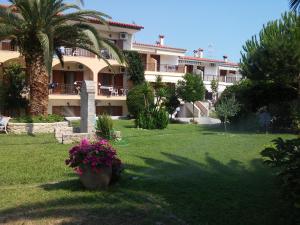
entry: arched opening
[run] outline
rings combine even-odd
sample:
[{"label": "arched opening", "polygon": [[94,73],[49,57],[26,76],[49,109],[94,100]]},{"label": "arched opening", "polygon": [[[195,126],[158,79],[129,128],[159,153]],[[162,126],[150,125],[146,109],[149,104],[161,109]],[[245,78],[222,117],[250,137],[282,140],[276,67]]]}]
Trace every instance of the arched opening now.
[{"label": "arched opening", "polygon": [[50,79],[50,94],[62,94],[73,95],[80,94],[80,88],[83,80],[92,80],[93,78],[93,73],[91,69],[85,65],[82,64],[77,62],[65,62],[63,67],[59,64],[53,66],[53,70],[52,75]]},{"label": "arched opening", "polygon": [[123,66],[115,65],[117,66],[108,67],[108,66],[102,69],[98,74],[98,82],[97,80],[98,86],[98,95],[107,96],[125,96],[127,93],[127,81],[125,75],[125,67]]}]

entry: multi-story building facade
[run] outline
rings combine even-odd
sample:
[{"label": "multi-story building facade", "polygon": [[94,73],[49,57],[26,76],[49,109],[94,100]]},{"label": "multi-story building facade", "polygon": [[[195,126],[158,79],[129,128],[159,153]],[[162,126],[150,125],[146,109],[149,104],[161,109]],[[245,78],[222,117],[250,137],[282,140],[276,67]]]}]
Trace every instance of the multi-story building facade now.
[{"label": "multi-story building facade", "polygon": [[[53,63],[53,72],[49,81],[49,99],[48,114],[60,114],[67,116],[76,117],[80,116],[80,85],[83,80],[91,80],[95,81],[96,96],[95,97],[96,113],[99,114],[106,112],[113,116],[124,116],[128,115],[126,103],[126,95],[132,85],[127,79],[125,66],[118,63],[107,49],[100,50],[102,55],[113,66],[110,68],[103,59],[98,59],[94,54],[82,49],[69,49],[62,46],[60,51],[63,53],[65,65],[62,67],[58,59],[54,58]],[[144,44],[133,41],[134,34],[143,29],[143,27],[135,24],[129,24],[110,21],[108,27],[100,24],[94,19],[89,22],[92,23],[102,36],[110,40],[123,50],[134,50],[140,53],[145,69],[145,77],[148,82],[155,82],[157,75],[161,76],[163,82],[174,85],[188,72],[192,72],[202,76],[208,92],[210,92],[210,81],[217,78],[220,82],[220,93],[227,86],[241,78],[238,74],[238,65],[224,61],[205,59],[200,51],[193,57],[185,56],[187,50],[180,48],[176,48],[165,45],[165,40],[163,35],[159,35],[159,40],[154,44]],[[11,45],[10,40],[0,41],[0,74],[9,63],[17,61],[24,65],[23,60],[16,48]],[[183,116],[188,116],[185,112]]]}]

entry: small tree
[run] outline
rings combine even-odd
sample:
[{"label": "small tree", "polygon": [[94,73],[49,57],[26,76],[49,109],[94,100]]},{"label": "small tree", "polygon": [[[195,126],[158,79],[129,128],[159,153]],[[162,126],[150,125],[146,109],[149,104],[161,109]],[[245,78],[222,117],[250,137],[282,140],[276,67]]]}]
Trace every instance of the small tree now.
[{"label": "small tree", "polygon": [[168,87],[167,90],[167,95],[164,104],[168,113],[172,116],[172,115],[177,108],[178,107],[180,106],[180,102],[177,95],[175,87]]},{"label": "small tree", "polygon": [[188,72],[183,78],[183,80],[178,81],[178,86],[177,90],[179,97],[183,100],[187,102],[192,102],[193,106],[193,121],[194,119],[194,106],[196,101],[200,101],[203,100],[205,93],[205,87],[202,80],[200,76],[193,74],[189,74]]},{"label": "small tree", "polygon": [[234,96],[228,98],[224,98],[216,107],[216,112],[218,116],[221,120],[223,120],[225,132],[227,131],[227,123],[229,122],[229,118],[234,116],[238,113],[240,109],[240,105],[236,100]]},{"label": "small tree", "polygon": [[143,63],[140,56],[138,52],[134,51],[124,51],[125,58],[128,65],[127,71],[129,78],[129,80],[133,82],[134,85],[138,85],[143,83],[145,82],[144,69]]},{"label": "small tree", "polygon": [[155,107],[160,109],[163,106],[167,96],[167,88],[166,84],[162,82],[162,78],[159,74],[157,77],[156,75],[156,83],[155,81],[153,85],[155,97],[156,98]]},{"label": "small tree", "polygon": [[28,102],[24,95],[25,93],[26,88],[25,73],[22,68],[20,64],[12,63],[14,64],[11,64],[6,68],[4,70],[3,78],[0,89],[0,107],[2,111],[10,115],[14,116],[18,114],[20,109],[25,109],[27,106]]},{"label": "small tree", "polygon": [[135,118],[139,115],[138,114],[145,110],[145,108],[149,108],[149,104],[150,105],[154,103],[154,98],[153,89],[150,84],[146,83],[144,83],[136,86],[129,91],[127,97],[126,103],[127,103],[128,110],[133,117]]},{"label": "small tree", "polygon": [[211,85],[212,94],[213,96],[213,100],[217,101],[218,97],[218,92],[219,84],[218,80],[212,79],[214,80],[212,80],[210,85]]}]

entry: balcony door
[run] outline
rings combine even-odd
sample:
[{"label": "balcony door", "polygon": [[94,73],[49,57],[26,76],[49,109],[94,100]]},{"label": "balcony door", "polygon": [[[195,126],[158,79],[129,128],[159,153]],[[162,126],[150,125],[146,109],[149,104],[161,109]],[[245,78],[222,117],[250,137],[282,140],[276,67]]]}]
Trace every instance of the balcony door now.
[{"label": "balcony door", "polygon": [[52,82],[57,84],[57,86],[52,92],[52,93],[57,94],[72,94],[74,91],[74,82],[77,81],[83,81],[83,77],[84,77],[83,71],[66,71],[54,70],[53,73],[53,77]]}]

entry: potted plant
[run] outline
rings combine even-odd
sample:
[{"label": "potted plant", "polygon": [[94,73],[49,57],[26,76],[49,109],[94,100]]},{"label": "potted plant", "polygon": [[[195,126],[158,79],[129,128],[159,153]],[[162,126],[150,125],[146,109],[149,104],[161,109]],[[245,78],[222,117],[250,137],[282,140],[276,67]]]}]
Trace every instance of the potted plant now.
[{"label": "potted plant", "polygon": [[122,171],[122,164],[121,160],[117,158],[116,150],[111,146],[107,140],[101,140],[94,143],[90,143],[87,139],[83,139],[79,145],[73,147],[69,152],[69,159],[66,160],[66,164],[72,168],[74,168],[74,171],[78,174],[83,185],[88,189],[92,190],[103,189],[107,188],[110,183],[115,182],[119,178]]}]

